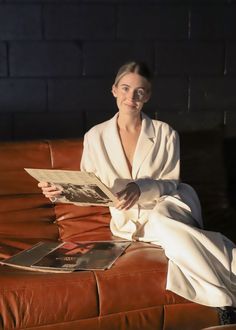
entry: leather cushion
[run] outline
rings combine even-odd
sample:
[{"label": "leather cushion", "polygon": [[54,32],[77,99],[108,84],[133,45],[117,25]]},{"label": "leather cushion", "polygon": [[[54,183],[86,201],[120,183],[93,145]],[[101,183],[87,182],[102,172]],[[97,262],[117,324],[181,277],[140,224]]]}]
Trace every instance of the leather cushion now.
[{"label": "leather cushion", "polygon": [[71,204],[56,204],[55,209],[56,217],[59,230],[59,235],[60,239],[64,241],[73,240],[88,240],[111,239],[110,222],[110,213],[108,207],[96,206],[78,206]]}]

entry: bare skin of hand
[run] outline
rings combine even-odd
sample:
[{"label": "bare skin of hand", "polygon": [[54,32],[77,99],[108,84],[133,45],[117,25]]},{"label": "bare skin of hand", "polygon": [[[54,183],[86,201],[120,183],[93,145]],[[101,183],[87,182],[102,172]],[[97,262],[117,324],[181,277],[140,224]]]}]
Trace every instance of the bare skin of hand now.
[{"label": "bare skin of hand", "polygon": [[138,200],[140,196],[140,190],[137,184],[133,182],[131,182],[122,190],[117,193],[116,194],[118,200],[115,205],[116,208],[120,210],[127,210],[131,208]]},{"label": "bare skin of hand", "polygon": [[39,182],[38,185],[38,187],[42,189],[42,194],[43,192],[44,196],[50,199],[52,198],[60,197],[60,196],[62,192],[59,188],[54,185],[49,184],[51,183],[45,182]]}]

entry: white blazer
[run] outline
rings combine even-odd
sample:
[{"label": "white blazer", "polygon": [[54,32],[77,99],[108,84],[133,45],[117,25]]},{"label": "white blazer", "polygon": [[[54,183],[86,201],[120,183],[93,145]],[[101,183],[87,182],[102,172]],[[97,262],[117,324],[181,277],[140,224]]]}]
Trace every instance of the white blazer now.
[{"label": "white blazer", "polygon": [[[199,228],[202,224],[200,203],[194,190],[187,184],[179,183],[179,141],[178,134],[168,125],[160,121],[152,120],[142,113],[142,125],[134,156],[132,167],[132,173],[130,173],[117,129],[117,114],[111,119],[94,127],[84,136],[84,150],[81,162],[81,170],[94,172],[114,192],[121,190],[129,182],[134,181],[139,185],[141,194],[137,205],[129,210],[125,211],[110,208],[112,216],[110,226],[114,235],[131,240],[136,239],[161,245],[165,250],[165,254],[169,258],[166,288],[192,301],[211,306],[236,306],[235,284],[236,266],[236,249],[233,243],[219,233],[205,231]],[[196,228],[196,221],[200,225]]]},{"label": "white blazer", "polygon": [[[163,122],[151,119],[142,112],[142,125],[133,160],[132,169],[132,173],[130,173],[117,128],[118,112],[114,117],[107,121],[97,125],[90,129],[84,136],[84,149],[81,161],[81,170],[95,173],[100,179],[105,184],[115,193],[124,188],[126,184],[133,181],[138,184],[141,192],[138,204],[128,211],[121,211],[111,207],[110,209],[112,217],[111,222],[111,229],[115,235],[130,239],[136,230],[136,222],[144,217],[148,210],[153,209],[160,199],[167,198],[169,195],[176,204],[181,203],[184,208],[193,214],[193,215],[201,224],[200,205],[195,193],[192,188],[188,186],[187,190],[179,184],[180,163],[179,154],[179,140],[178,133],[167,124]],[[181,186],[181,197],[178,189]],[[187,199],[190,203],[186,204]]]}]

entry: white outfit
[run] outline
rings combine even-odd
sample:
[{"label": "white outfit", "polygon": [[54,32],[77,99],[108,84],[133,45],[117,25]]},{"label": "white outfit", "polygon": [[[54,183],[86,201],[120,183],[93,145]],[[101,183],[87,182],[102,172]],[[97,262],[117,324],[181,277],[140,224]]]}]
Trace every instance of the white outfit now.
[{"label": "white outfit", "polygon": [[141,193],[138,204],[126,211],[118,210],[113,207],[109,208],[112,216],[110,225],[112,233],[117,236],[131,240],[137,240],[155,243],[162,246],[169,260],[167,280],[167,289],[195,302],[206,305],[219,307],[224,306],[236,306],[236,247],[232,242],[219,233],[202,230],[201,207],[197,196],[193,188],[186,184],[179,183],[179,141],[178,134],[167,124],[150,118],[142,113],[142,125],[134,156],[132,167],[132,173],[130,173],[117,128],[117,114],[111,119],[92,128],[84,137],[84,149],[81,164],[81,170],[93,172],[115,193],[124,188],[127,183],[134,182],[139,186]]}]

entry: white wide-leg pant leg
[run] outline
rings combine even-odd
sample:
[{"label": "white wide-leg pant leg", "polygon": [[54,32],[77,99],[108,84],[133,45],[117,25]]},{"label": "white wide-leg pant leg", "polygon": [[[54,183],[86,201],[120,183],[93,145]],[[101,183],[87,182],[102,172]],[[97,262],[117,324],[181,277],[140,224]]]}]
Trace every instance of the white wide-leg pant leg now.
[{"label": "white wide-leg pant leg", "polygon": [[172,291],[192,301],[205,305],[218,307],[227,306],[236,306],[236,276],[235,272],[236,262],[236,248],[234,244],[224,236],[216,232],[207,231],[194,227],[196,224],[191,212],[184,204],[178,201],[176,203],[174,198],[170,196],[158,203],[154,210],[149,213],[148,220],[143,229],[143,237],[141,239],[145,241],[150,241],[163,247],[169,260],[167,282],[167,289]]}]

